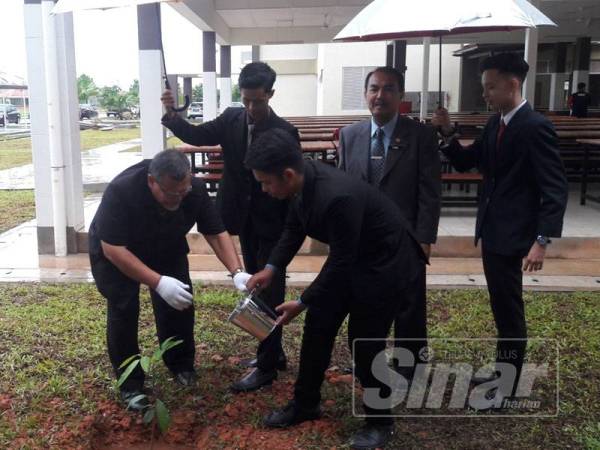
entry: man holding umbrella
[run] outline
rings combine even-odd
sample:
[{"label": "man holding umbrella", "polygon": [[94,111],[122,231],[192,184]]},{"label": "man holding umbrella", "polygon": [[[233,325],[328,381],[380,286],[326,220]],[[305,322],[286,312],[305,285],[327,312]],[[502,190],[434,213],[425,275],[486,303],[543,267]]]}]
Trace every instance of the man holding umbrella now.
[{"label": "man holding umbrella", "polygon": [[476,221],[475,242],[482,241],[482,259],[493,313],[498,333],[496,369],[489,378],[474,381],[483,382],[499,377],[498,369],[510,365],[514,367],[516,376],[512,391],[499,393],[504,397],[515,396],[525,352],[527,334],[522,289],[522,271],[542,270],[547,247],[550,243],[550,237],[560,237],[568,195],[568,186],[558,147],[558,140],[551,122],[543,116],[535,112],[521,94],[521,89],[529,68],[521,56],[515,53],[504,53],[488,57],[481,65],[484,100],[498,113],[490,117],[481,135],[469,147],[463,148],[455,136],[446,109],[437,110],[433,118],[433,124],[441,127],[444,143],[440,148],[457,170],[462,171],[477,168],[484,175]]},{"label": "man holding umbrella", "polygon": [[[263,133],[271,129],[282,129],[291,134],[295,140],[300,141],[297,129],[276,114],[269,106],[269,101],[274,93],[273,87],[276,77],[275,71],[264,62],[253,62],[245,66],[240,73],[239,84],[243,108],[228,108],[214,120],[195,126],[182,119],[173,111],[174,101],[172,93],[167,90],[162,97],[163,103],[169,112],[163,117],[163,124],[184,142],[194,145],[222,145],[224,169],[217,196],[217,206],[228,233],[239,235],[246,270],[252,274],[263,268],[282,231],[287,209],[287,201],[271,198],[263,192],[249,170],[244,167],[243,162],[248,146]],[[254,369],[231,387],[234,392],[252,391],[272,383],[277,377],[277,371],[286,369],[286,360],[281,341],[280,327],[258,346],[256,360],[247,363]],[[277,274],[270,288],[262,293],[261,297],[272,309],[283,302],[285,293],[285,271],[283,267]]]}]

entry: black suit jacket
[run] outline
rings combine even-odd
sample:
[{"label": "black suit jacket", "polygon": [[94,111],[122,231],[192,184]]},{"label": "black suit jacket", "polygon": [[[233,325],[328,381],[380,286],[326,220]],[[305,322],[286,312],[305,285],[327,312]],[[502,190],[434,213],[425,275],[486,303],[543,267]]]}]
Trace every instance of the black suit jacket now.
[{"label": "black suit jacket", "polygon": [[320,273],[311,285],[302,293],[302,301],[308,305],[327,300],[334,297],[351,295],[355,301],[374,302],[400,300],[399,291],[417,276],[420,260],[424,260],[424,254],[410,230],[410,225],[403,219],[391,200],[369,185],[319,161],[305,161],[304,187],[301,193],[291,201],[284,231],[268,262],[279,268],[287,267],[307,236],[316,239],[329,245],[329,255]]},{"label": "black suit jacket", "polygon": [[485,249],[498,254],[523,256],[527,254],[537,235],[560,237],[568,196],[568,185],[559,152],[558,140],[552,124],[543,116],[533,111],[526,103],[516,113],[507,125],[498,150],[496,144],[500,114],[496,114],[489,119],[482,133],[470,147],[464,149],[456,139],[447,147],[440,148],[457,170],[464,171],[477,167],[483,175],[483,183],[476,222],[475,243],[481,238]]},{"label": "black suit jacket", "polygon": [[[395,202],[403,216],[407,219],[420,243],[430,244],[435,243],[437,236],[441,203],[441,189],[440,162],[437,137],[434,129],[403,116],[399,116],[389,146],[384,167],[384,172],[379,188],[383,192]],[[347,173],[368,182],[371,135],[371,118],[345,127],[341,130],[339,148],[339,167]]]},{"label": "black suit jacket", "polygon": [[[263,192],[251,173],[243,164],[247,148],[247,114],[245,108],[236,108],[232,107],[227,109],[215,119],[199,125],[192,125],[177,115],[171,119],[164,115],[162,123],[184,142],[193,145],[221,145],[223,150],[224,166],[223,175],[217,196],[217,206],[227,231],[232,234],[240,234],[247,219],[251,217],[254,231],[263,237],[276,239],[282,230],[287,212],[287,202],[274,199]],[[268,120],[253,129],[254,139],[267,129],[279,128],[288,131],[299,141],[298,131],[293,125],[279,117],[271,110]]]}]

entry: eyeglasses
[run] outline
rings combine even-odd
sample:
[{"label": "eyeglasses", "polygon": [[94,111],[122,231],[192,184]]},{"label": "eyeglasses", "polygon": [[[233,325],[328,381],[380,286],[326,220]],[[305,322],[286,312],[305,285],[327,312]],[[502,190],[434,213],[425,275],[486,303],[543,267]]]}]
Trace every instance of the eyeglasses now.
[{"label": "eyeglasses", "polygon": [[183,198],[192,191],[192,186],[190,185],[182,192],[174,192],[166,191],[157,181],[157,184],[159,187],[162,193],[167,197],[173,199],[179,199]]}]

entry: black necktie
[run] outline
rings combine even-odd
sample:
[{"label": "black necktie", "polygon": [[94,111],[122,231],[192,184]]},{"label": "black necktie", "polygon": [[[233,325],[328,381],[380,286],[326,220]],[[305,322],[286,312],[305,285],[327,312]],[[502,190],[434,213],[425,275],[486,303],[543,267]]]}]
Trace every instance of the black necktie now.
[{"label": "black necktie", "polygon": [[371,149],[370,166],[370,183],[375,186],[379,186],[383,173],[384,166],[385,160],[384,141],[383,140],[384,136],[384,132],[382,128],[378,128],[376,132],[376,140],[374,144]]}]

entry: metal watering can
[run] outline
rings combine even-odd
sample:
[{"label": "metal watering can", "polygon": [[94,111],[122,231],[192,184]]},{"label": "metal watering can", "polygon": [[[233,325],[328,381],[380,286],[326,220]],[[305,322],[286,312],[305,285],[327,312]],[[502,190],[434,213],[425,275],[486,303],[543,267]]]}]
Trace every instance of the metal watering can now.
[{"label": "metal watering can", "polygon": [[260,341],[266,339],[275,328],[275,324],[277,317],[276,313],[267,305],[255,295],[254,290],[245,297],[240,300],[238,304],[230,315],[228,320],[243,330],[255,337]]}]

